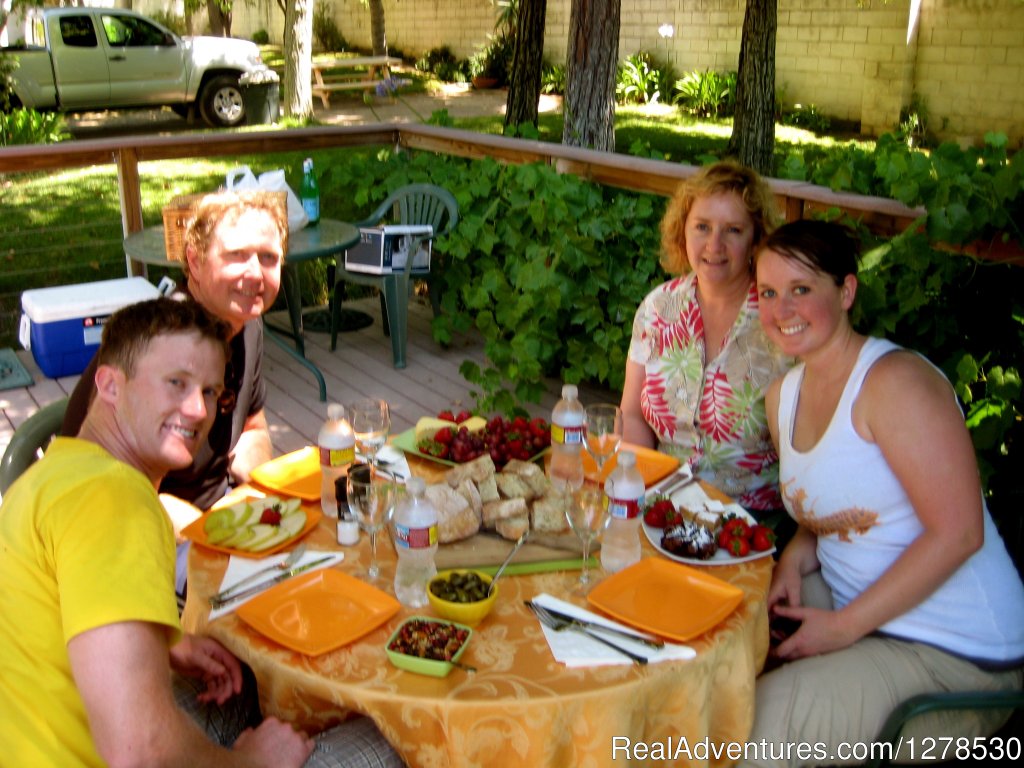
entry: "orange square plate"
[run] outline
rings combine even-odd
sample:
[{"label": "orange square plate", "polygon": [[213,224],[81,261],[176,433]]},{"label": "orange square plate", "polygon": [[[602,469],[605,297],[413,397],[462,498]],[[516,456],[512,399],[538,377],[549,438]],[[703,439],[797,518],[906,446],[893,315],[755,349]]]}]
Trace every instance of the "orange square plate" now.
[{"label": "orange square plate", "polygon": [[[645,486],[649,487],[666,477],[678,468],[680,463],[676,458],[658,451],[624,442],[620,446],[620,450],[625,449],[635,453],[637,459],[636,466],[644,480]],[[598,477],[596,464],[587,452],[583,450],[583,463],[585,476],[589,479],[595,479],[602,483],[614,469],[617,463],[615,456],[608,460]]]},{"label": "orange square plate", "polygon": [[265,636],[290,649],[307,655],[314,656],[333,650],[356,640],[377,628],[398,612],[400,605],[393,597],[358,579],[334,569],[328,568],[314,571],[286,581],[257,596],[236,609],[240,619]]},{"label": "orange square plate", "polygon": [[592,605],[624,623],[669,639],[685,641],[710,629],[729,615],[741,602],[744,593],[739,588],[695,569],[655,557],[645,559],[599,582],[587,596]]},{"label": "orange square plate", "polygon": [[[261,558],[278,552],[289,547],[316,527],[323,514],[318,509],[303,505],[302,510],[306,517],[305,525],[296,535],[270,548],[256,552],[208,543],[204,524],[206,518],[205,514],[182,530],[182,535],[193,542],[206,548],[216,551],[248,558]],[[232,497],[229,503],[237,503],[245,499]],[[218,508],[225,505],[219,502],[214,508]]]},{"label": "orange square plate", "polygon": [[273,459],[253,469],[251,473],[251,480],[262,487],[277,493],[299,498],[308,501],[319,501],[321,492],[321,479],[318,448],[314,446],[309,446]]}]

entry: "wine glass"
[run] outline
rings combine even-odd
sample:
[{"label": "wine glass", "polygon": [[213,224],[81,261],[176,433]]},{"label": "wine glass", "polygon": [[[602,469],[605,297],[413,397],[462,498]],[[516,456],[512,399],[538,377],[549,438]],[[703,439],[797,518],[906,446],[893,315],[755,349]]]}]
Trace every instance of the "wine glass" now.
[{"label": "wine glass", "polygon": [[390,428],[390,416],[388,403],[382,399],[363,399],[352,403],[349,407],[353,432],[357,450],[370,465],[375,465],[377,452],[383,447],[387,440]]},{"label": "wine glass", "polygon": [[583,594],[589,590],[591,582],[589,563],[590,549],[593,542],[599,540],[610,520],[608,507],[602,487],[598,484],[588,482],[573,492],[571,500],[566,506],[566,518],[572,530],[581,541],[583,562],[577,592]]},{"label": "wine glass", "polygon": [[621,409],[617,405],[605,403],[588,406],[585,410],[586,426],[586,449],[597,464],[599,478],[606,461],[616,453],[622,440],[623,420]]},{"label": "wine glass", "polygon": [[378,532],[385,526],[394,498],[394,485],[390,479],[374,472],[370,464],[352,465],[347,478],[348,504],[363,530],[368,533],[370,541],[370,564],[366,573],[367,579],[372,582],[378,580],[379,574],[376,545]]}]

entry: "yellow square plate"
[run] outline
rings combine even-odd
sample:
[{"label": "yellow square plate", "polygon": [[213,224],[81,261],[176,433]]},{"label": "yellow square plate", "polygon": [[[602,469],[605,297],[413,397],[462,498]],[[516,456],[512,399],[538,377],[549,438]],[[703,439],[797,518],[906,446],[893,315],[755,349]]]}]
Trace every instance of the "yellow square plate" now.
[{"label": "yellow square plate", "polygon": [[594,606],[620,621],[668,639],[685,641],[710,629],[729,615],[741,602],[744,593],[739,588],[695,569],[652,556],[608,577],[594,587],[588,596],[588,601]]},{"label": "yellow square plate", "polygon": [[253,469],[251,473],[252,481],[262,487],[277,493],[295,497],[308,501],[319,501],[321,492],[321,478],[318,449],[314,446],[309,446],[273,459]]},{"label": "yellow square plate", "polygon": [[399,610],[400,605],[393,597],[362,581],[337,570],[328,568],[317,570],[283,582],[239,607],[236,613],[243,621],[267,637],[292,650],[311,656],[319,655],[355,641],[383,624]]}]

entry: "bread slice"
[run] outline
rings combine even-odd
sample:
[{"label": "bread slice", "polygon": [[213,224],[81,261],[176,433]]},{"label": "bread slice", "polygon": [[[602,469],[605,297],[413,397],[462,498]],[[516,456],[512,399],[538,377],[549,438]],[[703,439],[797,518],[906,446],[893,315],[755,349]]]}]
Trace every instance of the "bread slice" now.
[{"label": "bread slice", "polygon": [[485,502],[482,509],[482,523],[485,528],[495,528],[498,520],[519,516],[528,517],[528,507],[524,498],[495,501]]},{"label": "bread slice", "polygon": [[504,538],[513,541],[517,540],[525,533],[529,530],[529,519],[527,515],[515,516],[498,520],[495,526],[496,532]]},{"label": "bread slice", "polygon": [[537,463],[515,459],[510,459],[505,465],[501,472],[515,474],[525,478],[538,475],[544,476],[543,470]]},{"label": "bread slice", "polygon": [[488,477],[495,474],[496,468],[489,454],[485,453],[473,461],[453,467],[445,473],[445,479],[452,488],[457,488],[467,477],[475,482],[480,483]]},{"label": "bread slice", "polygon": [[536,532],[551,533],[562,533],[570,530],[565,514],[566,503],[571,503],[571,497],[552,491],[548,494],[534,501],[531,509],[532,527]]},{"label": "bread slice", "polygon": [[482,502],[497,501],[501,499],[498,489],[495,477],[493,474],[475,484],[479,493]]},{"label": "bread slice", "polygon": [[459,486],[456,490],[461,495],[469,502],[472,509],[479,516],[482,512],[482,500],[478,489],[475,483],[467,477]]},{"label": "bread slice", "polygon": [[535,498],[536,494],[526,480],[518,475],[503,472],[497,474],[495,478],[499,492],[505,498],[523,498],[528,502]]},{"label": "bread slice", "polygon": [[438,516],[438,543],[449,543],[467,538],[477,533],[480,528],[480,516],[472,508],[469,501],[458,492],[443,484],[433,484],[426,487],[425,496],[436,509]]}]

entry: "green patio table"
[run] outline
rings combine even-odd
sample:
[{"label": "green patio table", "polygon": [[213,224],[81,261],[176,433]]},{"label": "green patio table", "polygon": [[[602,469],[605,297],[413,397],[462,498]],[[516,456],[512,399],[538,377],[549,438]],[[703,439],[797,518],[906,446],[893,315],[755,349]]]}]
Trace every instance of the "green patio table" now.
[{"label": "green patio table", "polygon": [[[291,330],[276,327],[267,322],[268,336],[314,374],[318,382],[320,402],[326,401],[326,384],[321,372],[305,355],[300,283],[299,262],[323,258],[334,258],[336,254],[356,244],[359,240],[359,229],[353,224],[323,217],[318,223],[289,233],[288,248],[282,272],[282,285],[288,310]],[[181,261],[167,259],[165,250],[164,228],[159,224],[134,233],[124,239],[124,250],[128,257],[145,265],[181,269]],[[294,347],[285,343],[278,333],[288,335],[293,341]]]}]

